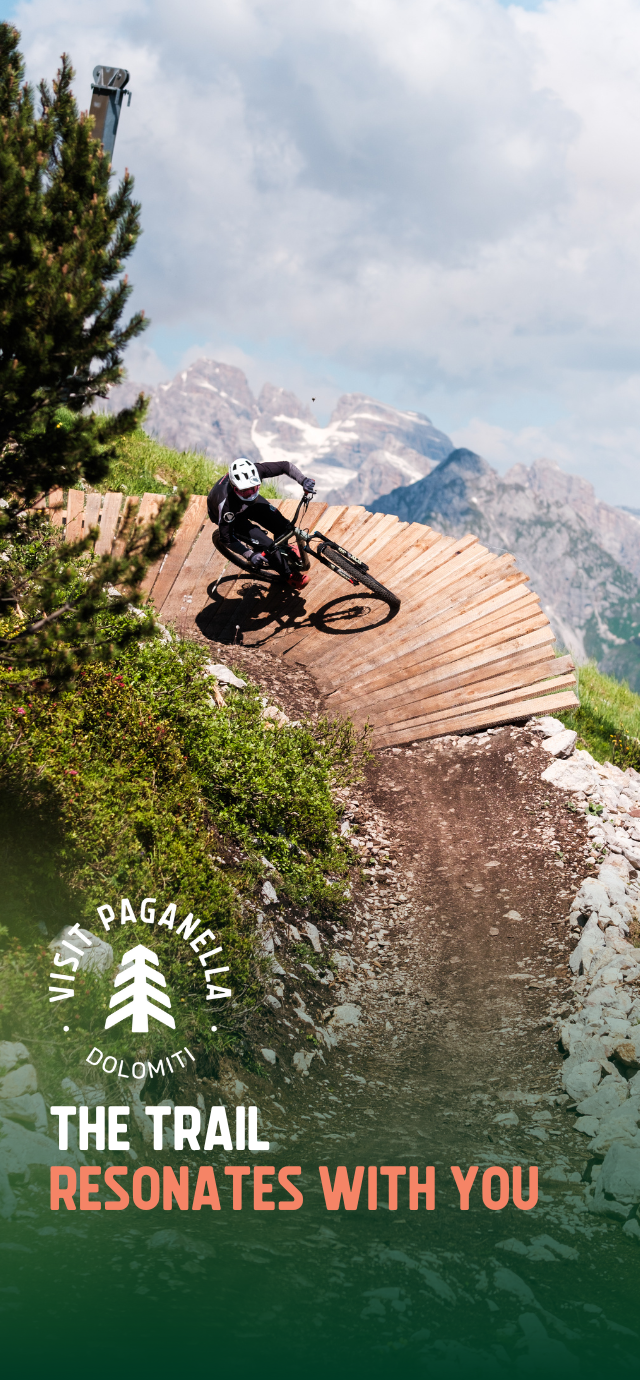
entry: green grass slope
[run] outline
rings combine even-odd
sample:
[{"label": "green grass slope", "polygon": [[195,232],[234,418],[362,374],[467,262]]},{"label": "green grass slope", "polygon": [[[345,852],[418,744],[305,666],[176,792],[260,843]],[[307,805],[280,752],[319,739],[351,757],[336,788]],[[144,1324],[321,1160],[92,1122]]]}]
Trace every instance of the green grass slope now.
[{"label": "green grass slope", "polygon": [[612,761],[623,768],[630,766],[640,770],[640,695],[634,692],[626,681],[619,681],[599,671],[593,663],[577,668],[579,708],[559,716],[566,725],[578,731],[580,742],[598,761]]},{"label": "green grass slope", "polygon": [[[164,445],[140,428],[132,434],[119,440],[117,457],[111,466],[107,478],[97,487],[102,492],[111,491],[140,496],[146,492],[168,494],[185,487],[190,493],[206,495],[219,477],[226,472],[226,466],[201,453],[190,451],[178,451]],[[270,498],[281,497],[277,485],[272,482],[262,486],[261,493]]]}]

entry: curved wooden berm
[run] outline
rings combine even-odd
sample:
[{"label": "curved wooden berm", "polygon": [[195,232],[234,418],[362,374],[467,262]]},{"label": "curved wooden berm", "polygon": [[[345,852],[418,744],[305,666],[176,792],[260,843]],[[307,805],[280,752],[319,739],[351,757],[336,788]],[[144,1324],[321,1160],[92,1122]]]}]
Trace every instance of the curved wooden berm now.
[{"label": "curved wooden berm", "polygon": [[[302,663],[312,674],[330,709],[372,726],[374,745],[380,747],[500,724],[576,706],[574,666],[569,657],[555,658],[550,623],[511,555],[492,555],[471,533],[455,540],[419,523],[409,523],[356,506],[310,505],[306,520],[367,561],[373,575],[402,598],[401,608],[395,612],[366,591],[354,589],[312,559],[310,585],[298,592],[248,576],[227,563],[214,547],[204,496],[193,496],[169,553],[146,575],[145,588],[163,622],[175,623],[182,636],[196,628],[210,640],[231,644],[237,641],[275,652],[292,662]],[[95,495],[70,491],[66,515],[59,490],[48,497],[53,519],[77,539],[84,527],[100,522],[99,552],[109,551],[117,540],[123,498],[119,494]],[[148,520],[164,499],[147,493],[141,500],[128,498],[125,505],[139,504],[138,521]],[[292,499],[277,504],[286,517],[292,517],[297,505]]]}]

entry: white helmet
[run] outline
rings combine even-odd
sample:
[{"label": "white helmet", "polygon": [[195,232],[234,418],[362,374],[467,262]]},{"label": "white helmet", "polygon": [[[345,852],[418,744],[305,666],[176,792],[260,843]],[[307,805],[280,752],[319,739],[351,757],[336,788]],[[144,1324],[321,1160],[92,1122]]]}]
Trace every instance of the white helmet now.
[{"label": "white helmet", "polygon": [[260,478],[257,468],[251,461],[244,457],[239,457],[229,466],[229,480],[234,489],[244,501],[249,502],[257,497],[260,485]]}]

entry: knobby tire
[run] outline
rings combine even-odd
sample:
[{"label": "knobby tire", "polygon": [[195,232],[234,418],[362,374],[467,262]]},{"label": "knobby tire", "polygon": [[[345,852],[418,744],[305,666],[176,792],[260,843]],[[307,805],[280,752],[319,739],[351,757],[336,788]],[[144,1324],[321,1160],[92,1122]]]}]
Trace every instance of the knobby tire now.
[{"label": "knobby tire", "polygon": [[401,601],[399,597],[385,587],[368,573],[363,572],[359,566],[351,562],[338,551],[329,548],[322,554],[347,574],[355,578],[361,584],[384,600],[390,607],[399,608]]}]

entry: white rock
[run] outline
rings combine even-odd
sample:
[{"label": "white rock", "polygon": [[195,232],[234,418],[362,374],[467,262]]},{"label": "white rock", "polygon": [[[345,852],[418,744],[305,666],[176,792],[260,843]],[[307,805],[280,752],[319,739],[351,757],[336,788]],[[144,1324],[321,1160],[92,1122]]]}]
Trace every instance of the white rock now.
[{"label": "white rock", "polygon": [[494,1123],[505,1127],[519,1125],[519,1119],[515,1111],[512,1110],[508,1112],[497,1114],[493,1119]]},{"label": "white rock", "polygon": [[265,879],[262,886],[261,892],[263,900],[266,904],[277,904],[278,900],[277,894],[271,882]]},{"label": "white rock", "polygon": [[317,927],[310,922],[308,921],[303,923],[302,928],[304,932],[311,941],[313,947],[316,953],[322,953],[322,946],[319,933]]},{"label": "white rock", "polygon": [[[34,1065],[27,1063],[14,1068],[0,1080],[0,1099],[13,1099],[18,1098],[24,1094],[34,1094],[37,1090],[37,1077]],[[0,1106],[0,1116],[2,1111]]]},{"label": "white rock", "polygon": [[281,1003],[275,995],[269,994],[264,997],[265,1004],[269,1005],[273,1010],[281,1010]]},{"label": "white rock", "polygon": [[30,1057],[27,1048],[20,1042],[12,1042],[2,1041],[0,1044],[0,1077],[2,1077],[21,1062],[28,1061]]},{"label": "white rock", "polygon": [[[90,942],[87,947],[77,933],[70,933],[71,927],[65,926],[48,946],[50,952],[61,956],[64,962],[71,958],[77,959],[79,971],[107,972],[113,964],[113,949],[109,943],[84,928],[80,928],[80,935]],[[73,971],[70,964],[68,968],[60,967],[60,978],[64,979],[66,972]],[[80,954],[63,945],[63,940],[72,945],[74,950],[80,950]]]},{"label": "white rock", "polygon": [[624,904],[626,900],[627,893],[627,889],[624,882],[616,868],[607,863],[603,863],[599,870],[599,880],[602,885],[605,886],[610,900],[613,905]]},{"label": "white rock", "polygon": [[600,1081],[602,1072],[600,1063],[593,1061],[584,1061],[573,1064],[573,1060],[568,1060],[562,1068],[562,1079],[563,1085],[568,1094],[578,1102],[583,1101],[594,1092]]},{"label": "white rock", "polygon": [[570,757],[573,752],[577,738],[577,733],[572,730],[565,730],[564,732],[556,733],[551,737],[546,739],[542,744],[543,749],[555,757],[565,759]]},{"label": "white rock", "polygon": [[288,716],[276,706],[271,706],[264,709],[262,716],[264,720],[276,723],[278,727],[283,727],[290,723]]},{"label": "white rock", "polygon": [[315,1051],[299,1051],[294,1053],[292,1062],[295,1069],[304,1076],[308,1076],[309,1068],[315,1055]]},{"label": "white rock", "polygon": [[264,1048],[261,1051],[263,1057],[268,1064],[272,1065],[276,1065],[276,1052],[270,1049]]},{"label": "white rock", "polygon": [[609,908],[610,902],[610,895],[603,881],[590,877],[585,879],[572,904],[572,911],[576,910],[588,914]]},{"label": "white rock", "polygon": [[247,682],[238,678],[231,670],[222,664],[215,664],[209,661],[202,667],[202,672],[205,677],[214,676],[216,680],[230,685],[240,689],[246,687]]},{"label": "white rock", "polygon": [[525,1281],[514,1272],[505,1267],[501,1267],[494,1272],[494,1284],[497,1289],[505,1291],[514,1295],[523,1303],[536,1305],[536,1300],[532,1291]]},{"label": "white rock", "polygon": [[598,785],[598,778],[593,770],[576,761],[577,754],[575,752],[569,761],[555,759],[541,774],[541,780],[548,782],[558,788],[573,792],[586,791],[591,790]]},{"label": "white rock", "polygon": [[640,1240],[640,1227],[637,1218],[631,1218],[625,1222],[622,1228],[624,1234],[637,1240]]},{"label": "white rock", "polygon": [[633,1149],[616,1142],[608,1151],[602,1164],[600,1177],[603,1191],[611,1194],[619,1201],[626,1204],[640,1203],[640,1148]]},{"label": "white rock", "polygon": [[566,731],[563,723],[559,720],[551,716],[543,716],[532,723],[531,727],[541,730],[546,737],[555,736]]},{"label": "white rock", "polygon": [[628,1067],[638,1067],[640,1064],[640,1029],[635,1026],[626,1032],[626,1038],[616,1043],[615,1052],[618,1058]]},{"label": "white rock", "polygon": [[353,972],[355,969],[355,965],[351,957],[335,949],[332,954],[332,958],[339,972]]},{"label": "white rock", "polygon": [[15,1097],[3,1098],[0,1104],[0,1115],[33,1125],[36,1131],[46,1134],[48,1127],[46,1107],[41,1092],[27,1093]]},{"label": "white rock", "polygon": [[600,1120],[594,1116],[586,1115],[579,1118],[574,1124],[574,1130],[585,1134],[589,1136],[595,1136],[599,1130],[600,1126]]},{"label": "white rock", "polygon": [[574,974],[578,974],[582,971],[589,973],[593,964],[593,960],[597,953],[605,947],[603,934],[598,925],[597,919],[592,916],[583,929],[582,935],[575,949],[571,954],[569,960],[569,967]]},{"label": "white rock", "polygon": [[[54,1166],[60,1163],[60,1152],[57,1143],[41,1134],[27,1130],[16,1122],[0,1117],[0,1176],[25,1174],[32,1165]],[[12,1205],[5,1192],[3,1196],[3,1205],[4,1215],[11,1215]],[[65,1163],[77,1165],[76,1156],[70,1151],[65,1151],[64,1156]]]},{"label": "white rock", "polygon": [[598,1153],[604,1153],[617,1141],[621,1141],[626,1145],[633,1147],[640,1146],[640,1135],[638,1131],[638,1123],[640,1119],[640,1104],[636,1098],[630,1098],[600,1123],[600,1128],[591,1148]]},{"label": "white rock", "polygon": [[351,1003],[345,1003],[335,1008],[329,1024],[334,1030],[349,1027],[355,1027],[359,1025],[362,1013],[360,1007]]}]

